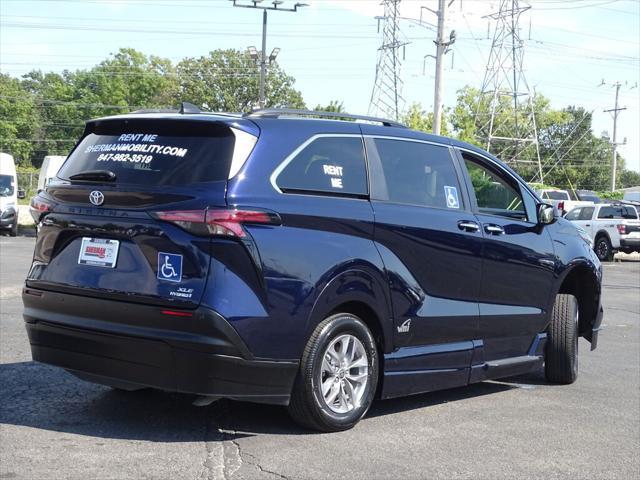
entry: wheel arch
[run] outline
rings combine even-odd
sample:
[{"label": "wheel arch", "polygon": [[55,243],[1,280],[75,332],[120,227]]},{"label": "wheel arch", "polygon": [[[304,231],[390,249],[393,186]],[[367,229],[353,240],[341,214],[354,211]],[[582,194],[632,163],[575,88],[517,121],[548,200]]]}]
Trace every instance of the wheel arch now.
[{"label": "wheel arch", "polygon": [[[560,281],[556,294],[570,294],[575,296],[578,302],[579,322],[579,335],[584,337],[591,341],[591,337],[593,324],[598,314],[599,301],[601,292],[600,278],[599,273],[596,267],[590,264],[584,263],[579,263],[568,270]],[[552,300],[555,301],[555,294]]]},{"label": "wheel arch", "polygon": [[352,269],[343,272],[331,280],[320,293],[313,306],[307,328],[307,340],[319,323],[329,316],[336,313],[350,313],[357,316],[367,325],[375,339],[382,353],[388,353],[393,349],[392,318],[390,306],[389,292],[385,288],[385,283],[370,272],[363,269]]}]

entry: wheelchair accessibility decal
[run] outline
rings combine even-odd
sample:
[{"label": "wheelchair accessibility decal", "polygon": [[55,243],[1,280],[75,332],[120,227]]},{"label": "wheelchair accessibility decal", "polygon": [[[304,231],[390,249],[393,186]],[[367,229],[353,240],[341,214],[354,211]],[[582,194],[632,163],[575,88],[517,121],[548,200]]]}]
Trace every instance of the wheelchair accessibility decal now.
[{"label": "wheelchair accessibility decal", "polygon": [[182,262],[183,256],[178,254],[171,254],[162,252],[158,252],[158,266],[157,277],[159,280],[163,280],[175,282],[181,282],[182,274]]},{"label": "wheelchair accessibility decal", "polygon": [[459,209],[460,207],[458,196],[457,188],[450,186],[444,186],[447,207],[452,208]]}]

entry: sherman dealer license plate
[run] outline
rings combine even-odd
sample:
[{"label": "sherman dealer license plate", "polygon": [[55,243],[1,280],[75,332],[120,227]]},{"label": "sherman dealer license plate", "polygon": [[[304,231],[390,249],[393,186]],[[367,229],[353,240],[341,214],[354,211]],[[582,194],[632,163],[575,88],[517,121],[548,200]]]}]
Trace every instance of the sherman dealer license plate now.
[{"label": "sherman dealer license plate", "polygon": [[119,247],[119,240],[103,239],[84,237],[83,236],[78,261],[79,264],[96,266],[111,268],[115,268]]}]

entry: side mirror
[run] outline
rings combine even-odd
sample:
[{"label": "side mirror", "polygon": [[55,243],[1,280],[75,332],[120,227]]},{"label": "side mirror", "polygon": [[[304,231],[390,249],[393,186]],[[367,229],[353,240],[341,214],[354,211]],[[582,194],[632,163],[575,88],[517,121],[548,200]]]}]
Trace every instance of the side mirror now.
[{"label": "side mirror", "polygon": [[553,206],[549,204],[539,204],[538,209],[538,224],[545,225],[553,223],[555,216],[555,210]]},{"label": "side mirror", "polygon": [[17,198],[20,199],[24,199],[26,198],[26,194],[25,190],[19,189],[17,192]]}]

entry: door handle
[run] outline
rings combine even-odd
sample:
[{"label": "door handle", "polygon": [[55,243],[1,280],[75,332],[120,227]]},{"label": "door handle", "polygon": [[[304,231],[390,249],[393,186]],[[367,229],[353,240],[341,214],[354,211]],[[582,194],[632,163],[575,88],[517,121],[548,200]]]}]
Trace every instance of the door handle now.
[{"label": "door handle", "polygon": [[588,227],[592,226],[589,224],[584,225],[587,227]]},{"label": "door handle", "polygon": [[505,233],[504,229],[500,226],[493,224],[485,224],[484,227],[485,232],[492,235],[501,235]]},{"label": "door handle", "polygon": [[478,223],[471,221],[462,220],[458,222],[458,228],[461,230],[469,232],[476,232],[480,230],[480,226]]}]

